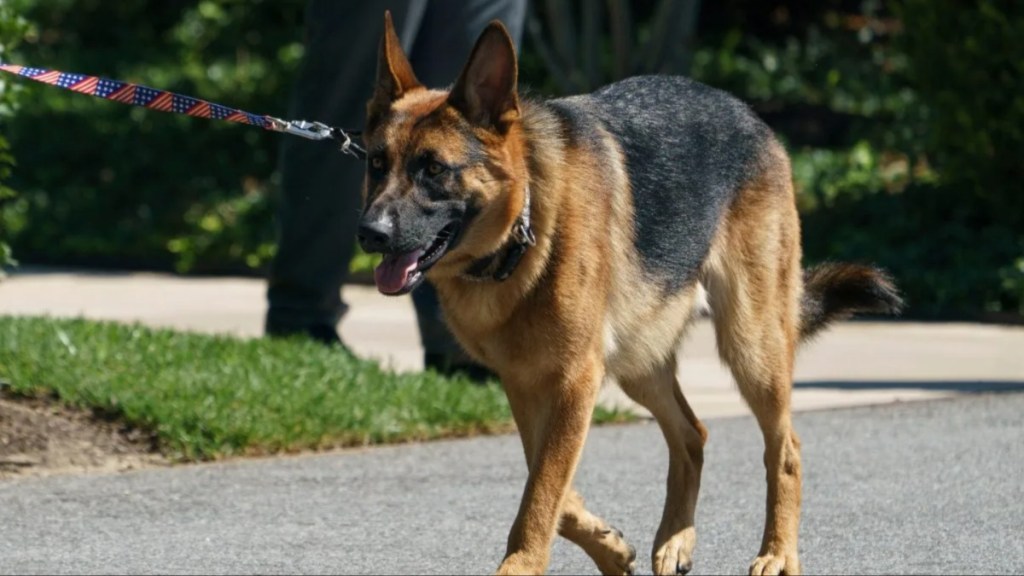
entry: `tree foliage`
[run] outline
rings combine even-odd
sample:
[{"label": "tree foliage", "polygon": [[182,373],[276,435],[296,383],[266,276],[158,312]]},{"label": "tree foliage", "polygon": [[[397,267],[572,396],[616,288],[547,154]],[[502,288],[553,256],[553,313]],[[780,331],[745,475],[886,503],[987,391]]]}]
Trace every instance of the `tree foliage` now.
[{"label": "tree foliage", "polygon": [[[10,239],[10,228],[3,218],[3,208],[13,202],[16,197],[15,191],[7,185],[14,163],[10,145],[0,124],[0,277],[3,277],[3,268],[17,263],[13,258],[11,249],[8,243]],[[27,29],[27,22],[18,15],[15,5],[0,2],[0,61],[5,61],[9,53],[17,44]],[[10,83],[8,79],[0,78],[0,122],[11,115],[17,108],[19,97],[18,86]]]},{"label": "tree foliage", "polygon": [[[68,262],[153,267],[177,265],[180,270],[259,268],[271,252],[273,233],[269,198],[280,135],[238,125],[196,119],[135,108],[25,82],[28,100],[6,126],[22,167],[13,178],[22,198],[5,212],[21,255],[35,261]],[[100,0],[25,0],[23,14],[33,25],[15,56],[25,64],[116,78],[188,94],[255,113],[285,114],[289,87],[302,53],[302,0],[258,1],[109,2]]]}]

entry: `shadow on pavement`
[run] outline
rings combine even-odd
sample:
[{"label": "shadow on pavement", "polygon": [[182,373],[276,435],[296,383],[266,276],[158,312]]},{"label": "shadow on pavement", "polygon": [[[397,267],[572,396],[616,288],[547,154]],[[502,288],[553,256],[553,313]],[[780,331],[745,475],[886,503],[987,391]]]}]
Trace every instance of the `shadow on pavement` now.
[{"label": "shadow on pavement", "polygon": [[793,384],[796,389],[828,389],[851,390],[872,390],[913,389],[935,391],[951,391],[969,393],[1017,392],[1024,392],[1024,380],[1019,381],[1009,380],[971,380],[925,381],[905,380],[895,381],[855,381],[823,380],[821,381],[798,381]]}]

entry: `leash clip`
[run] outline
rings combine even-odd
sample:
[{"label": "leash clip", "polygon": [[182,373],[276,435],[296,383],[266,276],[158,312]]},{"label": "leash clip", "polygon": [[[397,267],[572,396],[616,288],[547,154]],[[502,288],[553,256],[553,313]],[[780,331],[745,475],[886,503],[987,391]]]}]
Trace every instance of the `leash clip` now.
[{"label": "leash clip", "polygon": [[303,120],[289,121],[267,116],[271,129],[276,131],[298,136],[313,140],[321,140],[333,137],[332,129],[325,124],[318,122],[311,122]]},{"label": "leash clip", "polygon": [[270,129],[276,131],[298,136],[312,140],[334,139],[340,142],[340,151],[361,160],[366,159],[366,152],[362,147],[353,141],[352,134],[358,134],[358,132],[349,133],[342,129],[332,127],[320,122],[313,122],[302,120],[288,121],[273,117],[267,116]]}]

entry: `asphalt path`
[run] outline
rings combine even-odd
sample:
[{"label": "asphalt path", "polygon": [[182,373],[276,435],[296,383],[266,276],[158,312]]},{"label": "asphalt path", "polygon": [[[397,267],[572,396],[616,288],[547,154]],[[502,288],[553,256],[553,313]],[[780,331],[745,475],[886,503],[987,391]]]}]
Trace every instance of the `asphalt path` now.
[{"label": "asphalt path", "polygon": [[[0,482],[0,573],[275,573],[470,574],[491,572],[499,563],[526,474],[517,436],[504,436],[313,455],[145,470],[115,475],[16,479]],[[955,399],[795,414],[796,428],[803,441],[804,511],[801,532],[801,557],[806,573],[999,573],[1024,573],[1024,393],[966,395]],[[759,546],[764,512],[764,477],[759,434],[751,417],[707,420],[710,431],[697,519],[698,538],[694,574],[743,573]],[[645,423],[593,429],[576,480],[591,509],[620,527],[639,551],[637,572],[650,573],[650,548],[663,498],[667,456],[657,425]],[[597,573],[586,555],[560,539],[553,550],[550,573]]]}]

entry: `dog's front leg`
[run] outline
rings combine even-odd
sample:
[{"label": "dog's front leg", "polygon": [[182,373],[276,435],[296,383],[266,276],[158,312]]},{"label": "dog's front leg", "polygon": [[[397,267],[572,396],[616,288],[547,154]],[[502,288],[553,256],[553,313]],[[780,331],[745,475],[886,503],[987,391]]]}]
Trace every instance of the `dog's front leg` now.
[{"label": "dog's front leg", "polygon": [[[506,555],[497,574],[541,574],[547,567],[552,543],[557,529],[563,502],[569,490],[586,438],[603,372],[603,364],[598,360],[593,360],[571,373],[537,379],[522,375],[502,379],[517,422],[529,463],[529,475],[517,517],[509,534]],[[529,413],[529,418],[520,417]]]}]

